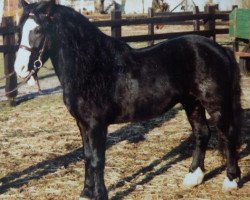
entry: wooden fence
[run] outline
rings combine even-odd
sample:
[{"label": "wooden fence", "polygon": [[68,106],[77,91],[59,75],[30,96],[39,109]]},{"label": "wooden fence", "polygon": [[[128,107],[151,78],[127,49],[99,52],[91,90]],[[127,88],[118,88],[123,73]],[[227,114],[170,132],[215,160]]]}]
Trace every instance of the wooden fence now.
[{"label": "wooden fence", "polygon": [[[111,12],[111,20],[95,21],[93,22],[96,26],[101,27],[111,27],[111,36],[122,40],[126,42],[138,42],[159,40],[164,39],[168,39],[184,35],[191,34],[195,34],[202,35],[207,37],[211,37],[215,40],[217,34],[228,34],[228,28],[216,29],[216,20],[228,21],[229,17],[229,11],[225,12],[216,12],[216,7],[212,6],[205,6],[205,12],[200,13],[198,7],[195,7],[194,12],[172,13],[154,13],[150,7],[148,13],[148,17],[146,18],[126,19],[122,19],[120,11],[115,11]],[[154,29],[154,24],[179,25],[194,25],[194,31],[188,31],[171,33],[155,34]],[[146,35],[126,36],[122,36],[122,26],[128,26],[130,25],[148,25],[148,34]],[[200,26],[204,25],[204,30],[200,30]],[[151,45],[154,42],[150,42]]]},{"label": "wooden fence", "polygon": [[[148,41],[151,46],[155,40],[168,39],[184,35],[191,34],[196,34],[212,38],[215,40],[217,34],[228,34],[228,28],[216,29],[216,20],[229,20],[229,12],[216,12],[215,6],[209,6],[205,8],[205,12],[200,13],[197,7],[195,8],[193,14],[192,12],[178,13],[166,13],[164,14],[154,13],[150,7],[149,9],[147,18],[143,17],[142,18],[128,19],[122,19],[121,12],[117,11],[113,11],[111,14],[111,20],[95,21],[93,22],[96,26],[101,27],[111,27],[111,36],[118,38],[126,42],[139,42]],[[15,35],[19,31],[18,27],[14,25],[14,21],[12,17],[5,17],[3,21],[2,27],[0,27],[0,35],[3,35],[3,45],[0,45],[0,53],[4,53],[4,72],[6,75],[12,72],[14,68],[15,53],[17,49],[17,43]],[[194,26],[194,30],[181,32],[155,34],[154,28],[155,24],[184,24],[188,24],[192,23]],[[148,25],[148,35],[122,36],[122,26],[128,26],[130,25]],[[11,77],[6,79],[6,93],[13,90],[17,85],[17,79],[15,75]],[[7,95],[8,99],[13,100],[17,95],[17,90]],[[204,25],[204,30],[200,30],[200,25]]]}]

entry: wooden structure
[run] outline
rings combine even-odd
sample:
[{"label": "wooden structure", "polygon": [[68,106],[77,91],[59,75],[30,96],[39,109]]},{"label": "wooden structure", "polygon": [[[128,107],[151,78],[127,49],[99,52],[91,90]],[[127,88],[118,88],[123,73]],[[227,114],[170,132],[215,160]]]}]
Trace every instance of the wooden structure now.
[{"label": "wooden structure", "polygon": [[[0,33],[3,37],[3,45],[0,45],[0,50],[4,55],[4,74],[6,75],[11,74],[14,70],[15,53],[17,48],[17,46],[15,38],[15,33],[16,33],[18,29],[15,25],[13,17],[4,17],[2,22],[2,26],[0,29]],[[17,86],[17,78],[15,74],[10,77],[6,79],[6,84],[5,89],[6,95],[9,100],[11,105],[15,105],[15,98],[17,95],[17,90],[13,91]]]},{"label": "wooden structure", "polygon": [[231,37],[235,37],[241,39],[249,39],[250,37],[250,25],[249,21],[250,17],[250,9],[234,9],[230,15],[229,16],[230,22],[229,33]]},{"label": "wooden structure", "polygon": [[[229,22],[230,26],[229,27],[229,31],[230,37],[234,38],[234,46],[235,54],[240,57],[239,58],[239,62],[240,68],[242,73],[246,74],[246,73],[250,72],[250,9],[241,9],[235,8],[229,16],[230,21]],[[240,41],[245,43],[245,47],[243,51],[239,51],[239,43]]]},{"label": "wooden structure", "polygon": [[[117,37],[126,42],[138,42],[158,40],[164,39],[168,39],[184,35],[191,34],[196,34],[214,38],[216,34],[228,34],[228,28],[216,29],[215,24],[215,20],[228,20],[229,18],[228,13],[215,13],[215,7],[212,6],[212,8],[209,8],[207,13],[203,13],[193,14],[192,12],[187,14],[186,13],[178,15],[177,14],[173,14],[162,16],[154,16],[149,8],[149,13],[148,18],[126,19],[121,19],[121,11],[113,11],[112,16],[116,16],[118,18],[112,18],[112,20],[95,21],[93,22],[96,26],[101,27],[105,27],[110,26],[112,30],[112,36]],[[154,34],[152,27],[155,24],[184,24],[185,22],[189,22],[193,23],[198,21],[203,21],[205,25],[205,30],[199,30],[189,31],[170,33]],[[122,36],[122,26],[137,25],[144,25],[142,24],[150,26],[149,27],[148,35],[124,36]]]}]

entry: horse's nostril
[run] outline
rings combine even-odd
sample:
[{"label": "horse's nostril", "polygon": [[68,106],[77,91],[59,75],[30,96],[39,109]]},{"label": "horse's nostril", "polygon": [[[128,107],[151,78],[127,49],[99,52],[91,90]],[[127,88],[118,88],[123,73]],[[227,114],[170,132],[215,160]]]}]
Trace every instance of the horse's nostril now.
[{"label": "horse's nostril", "polygon": [[22,66],[21,70],[22,72],[25,68],[25,66]]}]

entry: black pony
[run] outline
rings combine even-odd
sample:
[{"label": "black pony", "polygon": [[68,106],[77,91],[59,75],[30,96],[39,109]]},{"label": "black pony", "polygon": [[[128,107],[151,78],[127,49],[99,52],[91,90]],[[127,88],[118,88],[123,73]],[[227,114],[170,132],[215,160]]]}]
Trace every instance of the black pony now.
[{"label": "black pony", "polygon": [[63,100],[69,111],[75,119],[80,130],[84,147],[85,165],[85,181],[81,197],[102,200],[109,199],[104,182],[105,147],[108,124],[144,120],[161,115],[178,103],[182,103],[196,138],[196,144],[193,156],[193,160],[187,175],[184,180],[184,184],[188,186],[195,186],[202,182],[204,175],[204,161],[205,153],[210,136],[210,132],[205,115],[205,109],[214,121],[218,128],[218,132],[226,158],[227,174],[224,183],[224,189],[238,188],[235,179],[240,177],[240,173],[236,148],[238,137],[240,133],[240,115],[241,111],[240,98],[240,78],[237,64],[232,53],[209,39],[193,35],[181,37],[158,44],[152,47],[141,49],[133,49],[125,43],[104,34],[92,24],[83,16],[72,9],[61,5],[56,5],[54,0],[47,2],[28,4],[23,0],[24,12],[21,21],[22,34],[21,43],[15,64],[15,69],[18,75],[24,78],[36,73],[45,61],[50,57],[63,89]]}]

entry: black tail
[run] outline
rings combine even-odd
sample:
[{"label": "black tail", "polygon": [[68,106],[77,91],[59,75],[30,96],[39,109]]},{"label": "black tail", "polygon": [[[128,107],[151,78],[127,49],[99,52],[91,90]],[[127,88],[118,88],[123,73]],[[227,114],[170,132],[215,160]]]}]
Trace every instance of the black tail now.
[{"label": "black tail", "polygon": [[240,145],[240,141],[241,125],[241,114],[242,110],[241,105],[241,96],[240,77],[240,72],[238,64],[235,58],[234,53],[231,49],[227,48],[226,47],[226,51],[228,56],[230,60],[231,66],[230,71],[231,69],[231,95],[230,95],[232,99],[231,104],[232,107],[230,119],[232,127],[234,128],[234,133],[235,133],[234,137],[237,142],[238,146]]},{"label": "black tail", "polygon": [[222,154],[222,155],[225,159],[225,143],[227,140],[231,140],[238,148],[240,145],[241,121],[241,99],[240,78],[240,73],[237,61],[236,60],[233,51],[227,48],[225,48],[226,53],[230,62],[229,71],[228,76],[229,74],[230,86],[228,87],[229,97],[228,95],[229,101],[229,106],[227,107],[229,116],[229,122],[228,120],[229,126],[229,130],[228,135],[220,134],[218,135],[219,145],[219,149]]}]

